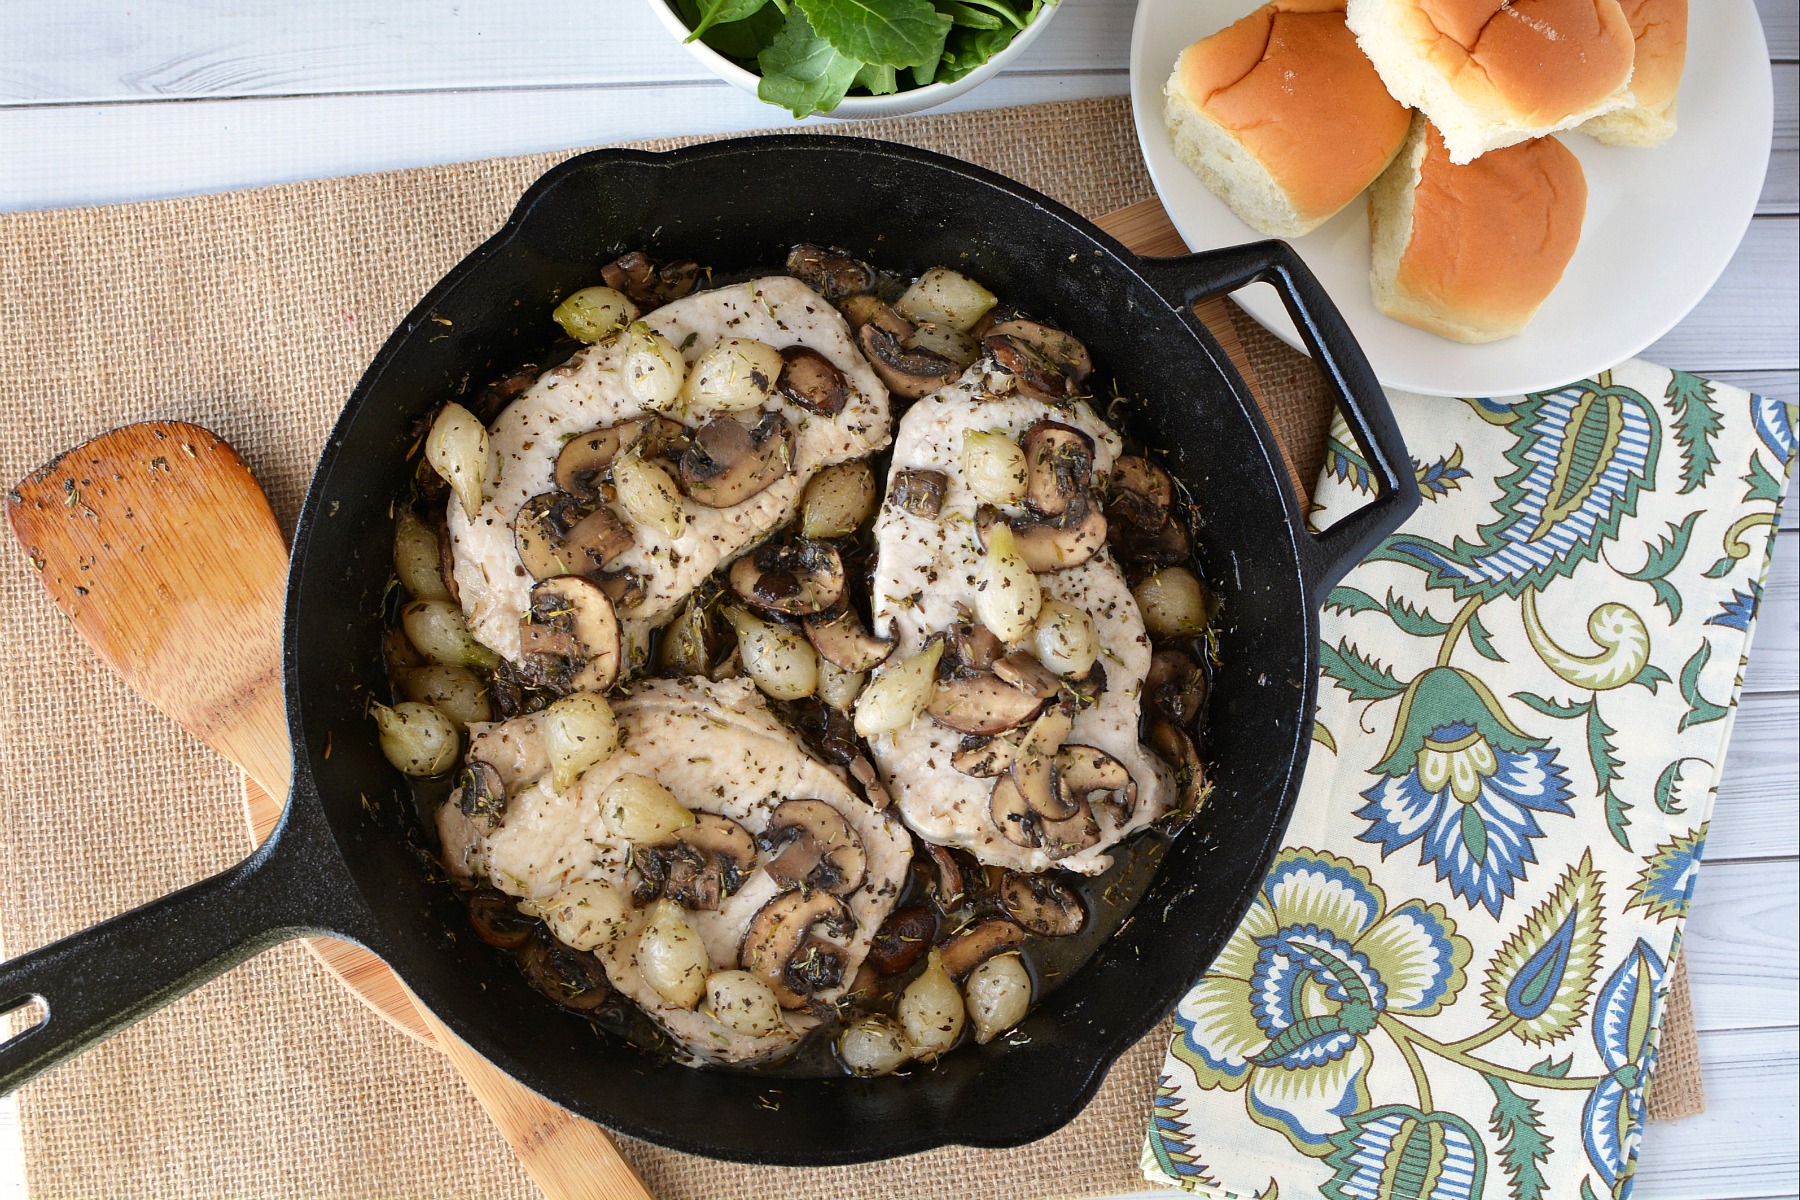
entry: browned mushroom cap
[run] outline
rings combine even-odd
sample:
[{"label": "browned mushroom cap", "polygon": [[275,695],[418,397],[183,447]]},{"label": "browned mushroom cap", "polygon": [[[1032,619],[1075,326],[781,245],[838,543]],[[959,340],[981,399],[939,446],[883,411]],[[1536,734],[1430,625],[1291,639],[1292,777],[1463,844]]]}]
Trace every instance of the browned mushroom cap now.
[{"label": "browned mushroom cap", "polygon": [[1168,512],[1173,507],[1174,491],[1172,479],[1164,468],[1143,456],[1121,456],[1115,463],[1112,484],[1112,495],[1115,500],[1130,498],[1129,502],[1139,506],[1144,514]]},{"label": "browned mushroom cap", "polygon": [[455,797],[462,813],[471,818],[486,832],[491,832],[502,823],[507,805],[507,795],[503,780],[496,768],[483,761],[471,759],[465,765],[459,776]]},{"label": "browned mushroom cap", "polygon": [[670,263],[659,269],[640,251],[631,251],[600,269],[606,285],[624,293],[642,307],[650,308],[685,295],[692,291],[698,279],[699,269],[695,262],[683,260]]},{"label": "browned mushroom cap", "polygon": [[1072,390],[1067,377],[1058,364],[1022,339],[1004,334],[990,333],[982,339],[982,345],[993,358],[996,366],[1013,377],[1017,391],[1023,395],[1046,401],[1055,401],[1063,398]]},{"label": "browned mushroom cap", "polygon": [[791,890],[774,897],[751,919],[739,949],[739,965],[770,985],[783,1009],[803,1008],[812,994],[839,985],[845,964],[843,948],[812,933],[816,927],[833,936],[849,936],[856,924],[840,898],[825,890]]},{"label": "browned mushroom cap", "polygon": [[967,898],[967,889],[962,869],[954,856],[946,847],[933,843],[925,843],[927,852],[933,863],[934,873],[930,888],[931,894],[940,909],[947,913],[961,907]]},{"label": "browned mushroom cap", "polygon": [[639,848],[637,860],[646,878],[660,880],[662,894],[679,905],[696,910],[716,910],[722,899],[733,895],[754,868],[756,848],[751,835],[738,823],[716,813],[696,812],[695,823],[677,832],[673,846]]},{"label": "browned mushroom cap", "polygon": [[1003,736],[981,737],[970,736],[964,739],[963,743],[952,755],[952,766],[963,774],[979,778],[991,778],[1006,772],[1011,766],[1018,749],[1017,745]]},{"label": "browned mushroom cap", "polygon": [[1092,373],[1092,359],[1085,345],[1068,333],[1040,323],[1017,317],[993,323],[986,331],[986,336],[1005,336],[1023,343],[1055,364],[1064,376],[1072,382],[1079,383]]},{"label": "browned mushroom cap", "polygon": [[885,811],[892,802],[891,796],[878,774],[873,764],[866,755],[859,754],[850,761],[848,768],[852,777],[861,787],[865,800],[877,811]]},{"label": "browned mushroom cap", "polygon": [[1136,783],[1125,766],[1115,757],[1093,746],[1075,744],[1063,746],[1056,755],[1057,788],[1072,812],[1082,806],[1107,808],[1113,815],[1117,825],[1125,825],[1135,810],[1138,791]]},{"label": "browned mushroom cap", "polygon": [[835,301],[871,290],[875,285],[877,277],[873,269],[855,259],[845,251],[801,243],[792,248],[786,262],[787,273],[799,279],[828,300]]},{"label": "browned mushroom cap", "polygon": [[1133,522],[1116,504],[1111,511],[1121,518],[1112,524],[1116,552],[1122,561],[1133,566],[1163,567],[1184,564],[1191,555],[1191,539],[1184,522],[1172,512],[1163,514],[1159,523]]},{"label": "browned mushroom cap", "polygon": [[1212,789],[1197,749],[1189,735],[1165,718],[1158,715],[1149,722],[1147,740],[1152,749],[1168,763],[1175,775],[1178,793],[1177,808],[1190,814],[1198,811]]},{"label": "browned mushroom cap", "polygon": [[876,638],[864,629],[856,612],[846,606],[842,612],[805,617],[802,624],[808,638],[821,656],[843,671],[858,672],[870,670],[888,658],[894,646],[893,641]]},{"label": "browned mushroom cap", "polygon": [[512,898],[494,888],[484,887],[468,893],[464,900],[472,928],[479,939],[489,945],[504,949],[516,949],[530,939],[537,922],[519,911]]},{"label": "browned mushroom cap", "polygon": [[782,350],[783,366],[777,381],[777,388],[787,399],[811,412],[829,416],[839,413],[847,403],[850,391],[845,375],[823,355],[806,346],[792,346]]},{"label": "browned mushroom cap", "polygon": [[1099,843],[1100,830],[1087,803],[1081,800],[1074,815],[1062,820],[1045,820],[1042,824],[1042,848],[1052,860],[1066,858]]},{"label": "browned mushroom cap", "polygon": [[541,928],[516,951],[516,961],[532,986],[557,1004],[580,1011],[591,1011],[606,1001],[612,992],[599,960],[595,955],[576,951],[556,940],[547,928]]},{"label": "browned mushroom cap", "polygon": [[578,435],[564,445],[555,463],[554,474],[558,488],[590,504],[599,497],[602,477],[622,450],[639,447],[644,458],[676,460],[685,448],[688,438],[687,430],[679,422],[663,417],[644,417],[626,421]]},{"label": "browned mushroom cap", "polygon": [[873,324],[903,342],[913,333],[913,325],[875,294],[859,294],[844,299],[839,305],[839,309],[853,330],[859,332],[864,325]]},{"label": "browned mushroom cap", "polygon": [[1062,680],[1046,668],[1033,656],[1020,650],[1007,655],[993,662],[992,669],[995,675],[1010,685],[1045,699],[1055,696],[1060,691]]},{"label": "browned mushroom cap", "polygon": [[776,852],[766,869],[771,879],[784,888],[800,886],[827,891],[837,895],[847,895],[861,886],[866,877],[867,858],[861,839],[837,809],[820,799],[789,799],[776,807],[758,840],[764,849]]},{"label": "browned mushroom cap", "polygon": [[526,660],[521,674],[531,683],[561,692],[580,691],[604,692],[616,682],[622,666],[622,644],[619,624],[611,601],[599,585],[581,576],[563,575],[540,582],[532,589],[530,608],[521,625],[522,656]]},{"label": "browned mushroom cap", "polygon": [[1046,874],[1029,874],[1007,871],[1000,889],[1001,903],[1011,917],[1030,932],[1049,937],[1069,936],[1081,932],[1088,915],[1077,892]]},{"label": "browned mushroom cap", "polygon": [[950,937],[940,948],[940,959],[946,971],[959,980],[987,959],[1017,947],[1024,941],[1025,931],[1012,921],[999,918],[989,918],[977,922]]},{"label": "browned mushroom cap", "polygon": [[558,491],[536,495],[524,503],[514,521],[514,542],[522,564],[534,579],[542,580],[565,574],[596,574],[633,544],[631,528],[605,505],[586,513],[572,496]]},{"label": "browned mushroom cap", "polygon": [[[1105,545],[1108,523],[1099,508],[1084,499],[1058,520],[1015,519],[1009,522],[1014,534],[1016,548],[1028,567],[1035,573],[1056,572],[1086,563]],[[978,535],[985,550],[988,530],[997,522],[1006,519],[995,506],[983,505],[977,509],[976,523]]]},{"label": "browned mushroom cap", "polygon": [[978,622],[957,622],[946,631],[946,651],[958,670],[984,671],[993,669],[1005,653],[1004,645],[992,631]]},{"label": "browned mushroom cap", "polygon": [[678,462],[682,485],[687,494],[698,503],[715,508],[726,508],[753,497],[789,472],[793,461],[795,436],[791,424],[778,412],[765,413],[752,429],[729,415],[715,416],[693,433],[690,444]]},{"label": "browned mushroom cap", "polygon": [[1027,460],[1027,486],[1025,504],[1034,512],[1043,517],[1061,518],[1074,506],[1085,503],[1092,486],[1094,458],[1093,440],[1082,431],[1056,421],[1040,420],[1028,428],[1021,437],[1021,445]]},{"label": "browned mushroom cap", "polygon": [[927,713],[941,725],[968,734],[996,734],[1031,719],[1043,707],[1044,699],[1006,683],[990,672],[968,672],[939,680],[927,705]]},{"label": "browned mushroom cap", "polygon": [[1025,796],[1016,785],[1010,771],[997,776],[990,795],[990,818],[1008,841],[1025,848],[1037,848],[1043,844],[1043,819],[1028,803]]},{"label": "browned mushroom cap", "polygon": [[1152,708],[1181,727],[1186,727],[1196,719],[1205,703],[1208,687],[1206,678],[1196,661],[1186,653],[1172,648],[1161,648],[1153,653],[1143,688],[1143,695]]},{"label": "browned mushroom cap", "polygon": [[594,581],[611,602],[616,610],[635,608],[643,602],[647,593],[647,586],[642,578],[631,572],[622,570],[605,572],[594,577]]},{"label": "browned mushroom cap", "polygon": [[842,559],[836,547],[828,542],[801,538],[786,542],[766,542],[734,563],[727,577],[734,594],[759,608],[786,615],[816,615],[836,607],[845,594],[846,576]]},{"label": "browned mushroom cap", "polygon": [[890,975],[906,971],[929,949],[936,936],[937,920],[926,906],[910,905],[895,910],[884,923],[873,939],[867,953],[867,961],[879,974]]},{"label": "browned mushroom cap", "polygon": [[879,377],[892,393],[910,399],[921,398],[956,380],[963,370],[956,362],[921,346],[911,345],[901,337],[872,321],[858,330],[858,343]]},{"label": "browned mushroom cap", "polygon": [[912,515],[934,520],[939,516],[948,482],[947,476],[939,471],[923,469],[906,469],[895,472],[890,483],[889,498],[892,503]]}]

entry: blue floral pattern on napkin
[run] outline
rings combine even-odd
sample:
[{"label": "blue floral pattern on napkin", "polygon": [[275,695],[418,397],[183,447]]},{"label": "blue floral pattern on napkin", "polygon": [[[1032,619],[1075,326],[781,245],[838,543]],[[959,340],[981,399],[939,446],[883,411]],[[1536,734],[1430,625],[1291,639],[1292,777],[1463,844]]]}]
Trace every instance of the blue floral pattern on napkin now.
[{"label": "blue floral pattern on napkin", "polygon": [[[1629,1195],[1666,992],[1690,899],[1796,437],[1795,407],[1636,361],[1587,381],[1517,399],[1392,397],[1427,503],[1329,595],[1314,746],[1287,841],[1240,926],[1203,981],[1180,1004],[1143,1154],[1147,1179],[1219,1197],[1321,1195],[1334,1200],[1596,1200]],[[1315,520],[1320,528],[1367,500],[1371,473],[1341,421],[1331,430]]]}]

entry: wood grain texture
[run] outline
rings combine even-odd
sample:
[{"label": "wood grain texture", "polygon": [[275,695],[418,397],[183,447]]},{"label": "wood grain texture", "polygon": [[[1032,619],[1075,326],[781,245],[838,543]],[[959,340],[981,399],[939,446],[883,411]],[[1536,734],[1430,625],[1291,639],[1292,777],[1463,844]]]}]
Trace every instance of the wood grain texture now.
[{"label": "wood grain texture", "polygon": [[1700,873],[1684,942],[1684,960],[1695,986],[1704,990],[1705,1004],[1696,1007],[1696,1025],[1702,1030],[1783,1028],[1800,1024],[1800,932],[1788,915],[1791,904],[1792,866],[1780,860],[1749,863],[1708,862]]}]

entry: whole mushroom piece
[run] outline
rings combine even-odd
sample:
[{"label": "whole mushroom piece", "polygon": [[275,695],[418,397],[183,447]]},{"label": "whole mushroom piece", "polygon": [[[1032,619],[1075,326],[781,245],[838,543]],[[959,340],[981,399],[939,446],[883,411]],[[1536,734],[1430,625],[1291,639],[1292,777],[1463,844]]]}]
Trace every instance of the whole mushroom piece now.
[{"label": "whole mushroom piece", "polygon": [[776,853],[765,869],[777,886],[819,889],[837,895],[847,895],[859,888],[867,877],[867,857],[861,839],[837,809],[820,799],[789,799],[775,807],[759,840],[763,848]]},{"label": "whole mushroom piece", "polygon": [[804,1008],[814,994],[840,985],[846,959],[842,946],[817,935],[815,929],[834,937],[847,937],[855,930],[855,922],[839,897],[826,890],[794,890],[782,893],[767,903],[750,921],[740,947],[739,965],[767,983],[784,1009]]},{"label": "whole mushroom piece", "polygon": [[521,623],[522,675],[528,682],[562,693],[581,691],[605,692],[617,681],[622,665],[622,642],[620,626],[611,600],[597,583],[575,574],[545,579],[532,589],[529,609]]},{"label": "whole mushroom piece", "polygon": [[716,416],[695,430],[678,464],[683,490],[697,503],[716,508],[728,508],[751,498],[790,472],[796,448],[793,427],[781,413],[769,411],[751,427],[728,415]]}]

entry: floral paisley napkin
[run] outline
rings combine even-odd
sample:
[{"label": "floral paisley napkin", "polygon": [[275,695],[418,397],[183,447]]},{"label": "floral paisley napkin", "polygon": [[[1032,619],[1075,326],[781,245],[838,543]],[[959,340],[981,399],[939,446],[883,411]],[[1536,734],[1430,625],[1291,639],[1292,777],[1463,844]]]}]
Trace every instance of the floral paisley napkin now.
[{"label": "floral paisley napkin", "polygon": [[[1796,437],[1794,406],[1637,361],[1556,391],[1509,399],[1392,398],[1427,503],[1330,594],[1315,742],[1287,841],[1241,925],[1207,976],[1180,1004],[1142,1161],[1147,1179],[1213,1196],[1461,1200],[1624,1197],[1629,1192],[1663,1008],[1702,848]],[[1367,469],[1341,423],[1332,433],[1316,522],[1322,526],[1367,499]]]}]

